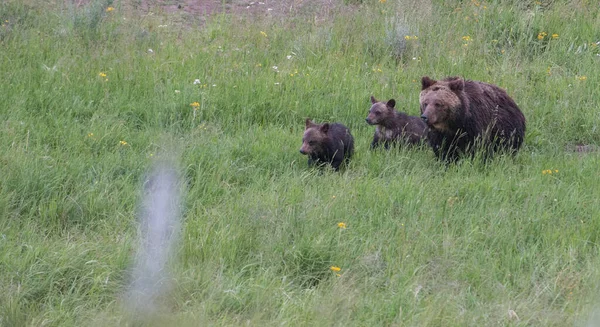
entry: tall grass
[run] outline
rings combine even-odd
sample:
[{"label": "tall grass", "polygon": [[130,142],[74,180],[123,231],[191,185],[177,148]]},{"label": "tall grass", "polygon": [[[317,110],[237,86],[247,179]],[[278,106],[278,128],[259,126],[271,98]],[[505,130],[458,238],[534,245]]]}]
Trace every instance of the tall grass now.
[{"label": "tall grass", "polygon": [[[81,7],[59,3],[8,0],[0,4],[0,73],[0,168],[0,325],[127,325],[136,320],[122,310],[138,232],[137,217],[147,170],[176,146],[186,190],[182,203],[183,227],[174,262],[172,288],[165,293],[154,324],[215,325],[261,325],[536,326],[597,325],[592,316],[599,306],[599,154],[573,151],[576,144],[599,144],[599,45],[600,16],[593,1],[555,2],[479,2],[339,1],[326,18],[315,17],[315,7],[291,16],[269,15],[260,19],[223,13],[184,25],[175,15],[141,13],[120,2],[100,1]],[[500,157],[486,165],[467,160],[445,168],[427,148],[369,152],[373,129],[364,122],[371,94],[382,99],[395,98],[400,109],[416,116],[421,76],[440,78],[454,74],[503,86],[521,107],[528,121],[525,146],[516,157]],[[350,127],[356,141],[356,157],[342,173],[310,170],[298,152],[305,117],[321,121],[339,121]]]}]

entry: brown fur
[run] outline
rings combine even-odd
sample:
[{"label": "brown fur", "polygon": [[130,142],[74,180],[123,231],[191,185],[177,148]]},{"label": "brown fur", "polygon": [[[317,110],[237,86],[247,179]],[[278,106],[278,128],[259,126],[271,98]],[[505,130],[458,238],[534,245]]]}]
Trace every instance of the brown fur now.
[{"label": "brown fur", "polygon": [[371,95],[371,101],[372,105],[366,120],[369,125],[377,125],[371,146],[372,150],[376,148],[382,143],[387,150],[391,144],[403,143],[410,145],[415,145],[419,144],[426,138],[427,130],[427,126],[419,117],[411,116],[395,110],[395,100],[391,99],[386,102],[380,102]]},{"label": "brown fur", "polygon": [[305,129],[302,146],[299,152],[308,156],[308,162],[309,166],[315,165],[330,164],[334,170],[338,170],[342,162],[348,162],[353,154],[354,148],[354,141],[349,129],[345,126],[339,123],[331,123],[316,124],[307,118],[305,122]]},{"label": "brown fur", "polygon": [[438,157],[447,161],[456,161],[462,153],[473,155],[478,148],[483,148],[485,158],[502,149],[515,153],[523,143],[525,130],[526,120],[520,109],[505,91],[494,85],[476,81],[465,80],[459,77],[450,77],[440,81],[433,80],[428,77],[423,77],[420,97],[421,117],[429,127],[428,140],[435,153]]}]

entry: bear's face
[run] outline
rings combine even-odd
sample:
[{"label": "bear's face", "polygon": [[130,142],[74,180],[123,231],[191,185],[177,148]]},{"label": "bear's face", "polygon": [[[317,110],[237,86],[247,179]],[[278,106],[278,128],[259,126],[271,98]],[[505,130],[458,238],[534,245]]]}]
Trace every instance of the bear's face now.
[{"label": "bear's face", "polygon": [[300,149],[300,153],[304,155],[311,155],[324,152],[324,143],[327,137],[327,133],[329,128],[329,123],[317,124],[313,123],[310,119],[306,119],[306,126],[302,141],[302,145]]},{"label": "bear's face", "polygon": [[381,124],[389,119],[394,116],[395,112],[394,105],[395,107],[395,100],[391,99],[386,103],[377,101],[372,95],[371,97],[372,105],[370,109],[367,117],[366,122],[371,125],[377,125]]},{"label": "bear's face", "polygon": [[422,84],[422,90],[420,94],[420,103],[421,117],[431,129],[442,131],[450,131],[449,125],[455,118],[457,111],[461,106],[461,101],[457,93],[462,91],[464,84],[464,80],[458,78],[444,81],[438,81],[432,80],[427,77],[423,77]]}]

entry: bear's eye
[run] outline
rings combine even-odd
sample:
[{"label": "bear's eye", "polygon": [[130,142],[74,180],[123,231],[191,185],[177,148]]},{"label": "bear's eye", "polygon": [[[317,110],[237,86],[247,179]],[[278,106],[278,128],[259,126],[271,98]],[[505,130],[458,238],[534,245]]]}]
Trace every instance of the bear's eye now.
[{"label": "bear's eye", "polygon": [[316,144],[316,141],[312,140],[307,143],[312,146]]}]

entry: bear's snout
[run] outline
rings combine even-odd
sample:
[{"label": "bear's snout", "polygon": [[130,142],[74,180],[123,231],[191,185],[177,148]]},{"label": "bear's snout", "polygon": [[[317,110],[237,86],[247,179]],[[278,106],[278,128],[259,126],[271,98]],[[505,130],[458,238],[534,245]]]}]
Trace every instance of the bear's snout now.
[{"label": "bear's snout", "polygon": [[420,117],[426,124],[428,121],[428,117],[424,114],[423,113]]},{"label": "bear's snout", "polygon": [[369,124],[371,123],[369,118],[368,117],[364,120]]},{"label": "bear's snout", "polygon": [[302,147],[299,151],[301,154],[306,155],[306,152]]}]

